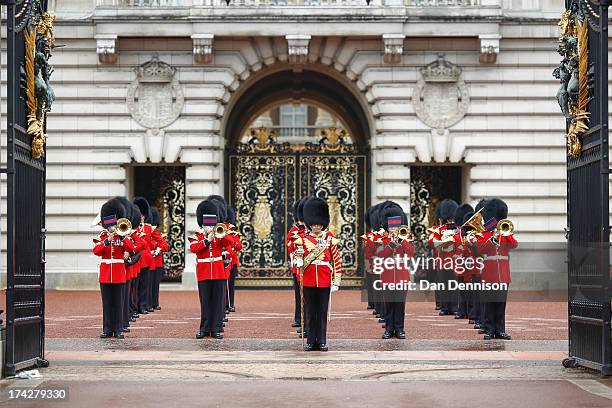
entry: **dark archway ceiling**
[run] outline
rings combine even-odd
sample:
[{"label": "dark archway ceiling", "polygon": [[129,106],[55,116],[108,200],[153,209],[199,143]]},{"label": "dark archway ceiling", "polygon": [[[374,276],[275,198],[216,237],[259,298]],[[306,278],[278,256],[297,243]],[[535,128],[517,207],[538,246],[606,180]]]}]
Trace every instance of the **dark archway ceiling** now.
[{"label": "dark archway ceiling", "polygon": [[331,77],[317,71],[305,70],[298,72],[290,70],[284,70],[262,78],[256,82],[242,94],[231,110],[226,122],[225,137],[227,146],[234,146],[240,139],[241,133],[254,117],[261,112],[263,108],[279,101],[289,99],[298,100],[303,99],[315,101],[328,108],[339,116],[346,123],[353,138],[354,143],[363,147],[368,146],[370,135],[367,118],[359,102],[351,92],[342,84]]}]

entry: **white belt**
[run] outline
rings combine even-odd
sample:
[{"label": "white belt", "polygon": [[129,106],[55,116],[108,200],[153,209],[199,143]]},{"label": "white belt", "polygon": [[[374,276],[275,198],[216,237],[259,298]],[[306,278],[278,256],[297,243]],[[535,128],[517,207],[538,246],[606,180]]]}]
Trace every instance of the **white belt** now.
[{"label": "white belt", "polygon": [[123,264],[124,262],[124,260],[122,259],[110,259],[106,260],[101,260],[101,263],[104,264]]},{"label": "white belt", "polygon": [[326,266],[331,267],[330,263],[325,261],[319,260],[315,260],[311,262],[313,263],[311,264],[315,265]]},{"label": "white belt", "polygon": [[221,256],[212,258],[197,259],[197,263],[207,263],[212,262],[219,261],[223,259]]},{"label": "white belt", "polygon": [[491,260],[507,260],[510,258],[507,256],[497,255],[493,256],[489,256],[485,255],[483,259],[486,261]]}]

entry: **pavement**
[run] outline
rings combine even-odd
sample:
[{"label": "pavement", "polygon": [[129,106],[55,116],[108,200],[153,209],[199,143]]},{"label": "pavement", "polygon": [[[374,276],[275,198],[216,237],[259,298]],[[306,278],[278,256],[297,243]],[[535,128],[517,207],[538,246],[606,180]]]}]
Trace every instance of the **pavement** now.
[{"label": "pavement", "polygon": [[[26,380],[6,379],[0,382],[0,405],[22,407],[60,407],[135,406],[139,408],[168,406],[253,407],[293,407],[298,406],[361,407],[379,404],[397,407],[465,407],[484,406],[505,407],[612,407],[612,381],[587,370],[562,368],[561,361],[567,354],[567,304],[560,302],[511,302],[508,306],[508,321],[514,341],[485,341],[462,320],[436,316],[432,303],[419,302],[409,303],[407,309],[407,340],[381,340],[382,330],[355,291],[340,291],[335,299],[329,338],[330,352],[306,352],[300,351],[301,341],[290,327],[292,294],[287,291],[239,291],[237,299],[237,312],[231,315],[223,340],[193,338],[197,327],[197,296],[191,292],[163,292],[162,310],[140,318],[124,340],[95,338],[99,331],[99,294],[92,292],[49,292],[47,298],[48,311],[46,353],[51,366],[40,370],[43,378]],[[34,390],[65,388],[69,396],[63,401],[11,399],[9,392],[22,387]]]}]

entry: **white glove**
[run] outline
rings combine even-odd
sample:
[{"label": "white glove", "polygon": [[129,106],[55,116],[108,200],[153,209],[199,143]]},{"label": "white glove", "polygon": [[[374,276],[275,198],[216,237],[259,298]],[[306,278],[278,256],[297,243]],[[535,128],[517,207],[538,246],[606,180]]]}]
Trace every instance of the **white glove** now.
[{"label": "white glove", "polygon": [[335,285],[332,285],[331,288],[331,293],[335,292],[339,290],[339,287]]},{"label": "white glove", "polygon": [[304,264],[303,258],[297,258],[296,257],[295,262],[296,267],[301,268]]}]

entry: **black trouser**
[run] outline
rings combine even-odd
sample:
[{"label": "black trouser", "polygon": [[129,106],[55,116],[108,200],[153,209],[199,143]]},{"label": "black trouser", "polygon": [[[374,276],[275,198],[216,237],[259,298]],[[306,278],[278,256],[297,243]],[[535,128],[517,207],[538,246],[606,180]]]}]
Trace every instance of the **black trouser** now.
[{"label": "black trouser", "polygon": [[213,279],[211,280],[206,280],[198,281],[198,287],[201,310],[200,332],[220,332],[222,328],[223,303],[224,295],[225,279]]},{"label": "black trouser", "polygon": [[294,316],[294,322],[301,324],[301,308],[300,289],[300,285],[297,274],[293,275],[294,297],[295,301]]},{"label": "black trouser", "polygon": [[130,309],[130,290],[131,282],[128,278],[123,286],[122,295],[123,302],[122,303],[122,326],[125,328],[129,327]]},{"label": "black trouser", "polygon": [[148,267],[141,269],[139,280],[138,291],[138,309],[140,313],[148,310],[149,306],[149,291],[150,287],[149,283],[150,277],[150,271]]},{"label": "black trouser", "polygon": [[366,280],[365,284],[367,285],[367,297],[368,307],[371,308],[375,308],[374,296],[374,289],[373,285],[375,278],[373,273],[366,272]]},{"label": "black trouser", "polygon": [[[405,302],[407,291],[394,291],[391,293],[385,293],[386,297],[395,301],[385,303],[385,331],[394,332],[404,332],[405,312]],[[396,301],[402,299],[404,301]]]},{"label": "black trouser", "polygon": [[124,284],[114,283],[100,283],[103,311],[103,333],[113,333],[120,334],[122,327],[122,320],[123,288]]},{"label": "black trouser", "polygon": [[448,290],[449,282],[454,279],[454,274],[452,270],[439,270],[437,275],[438,283],[443,283],[445,287],[445,290],[439,292],[440,308],[441,312],[448,314],[453,314],[456,310],[457,303],[458,297],[456,291],[452,291]]},{"label": "black trouser", "polygon": [[307,333],[307,343],[313,345],[326,343],[327,320],[327,316],[330,292],[330,288],[304,287],[303,290],[306,315],[305,318],[308,323],[306,327]]},{"label": "black trouser", "polygon": [[487,334],[494,335],[505,333],[505,315],[507,296],[507,290],[500,290],[496,291],[491,291],[488,293],[484,308],[485,312],[484,330]]},{"label": "black trouser", "polygon": [[218,331],[223,331],[223,320],[225,319],[227,310],[228,308],[228,302],[229,298],[228,293],[229,283],[229,279],[223,279],[223,283],[222,292],[223,290],[221,307],[219,310],[220,315],[219,318],[221,322],[221,329]]},{"label": "black trouser", "polygon": [[238,270],[237,265],[233,265],[230,272],[229,287],[229,303],[228,307],[235,307],[235,281],[238,274]]},{"label": "black trouser", "polygon": [[150,307],[159,307],[160,303],[159,302],[159,294],[161,279],[163,275],[163,270],[162,266],[157,268],[151,272],[154,279],[153,280],[151,294],[151,298]]},{"label": "black trouser", "polygon": [[[468,297],[469,295],[467,290],[458,290],[458,303],[457,310],[456,314],[459,316],[464,317],[468,315]],[[466,282],[463,276],[459,276],[455,278],[457,282],[461,284]]]},{"label": "black trouser", "polygon": [[[468,318],[476,322],[480,321],[481,310],[481,306],[479,297],[480,293],[478,290],[470,290],[469,293],[468,314]],[[472,276],[471,281],[473,283],[480,283],[481,281],[480,276]]]},{"label": "black trouser", "polygon": [[130,291],[131,291],[130,296],[130,313],[133,315],[138,314],[138,292],[139,280],[139,276],[137,275],[136,277],[131,280]]}]

